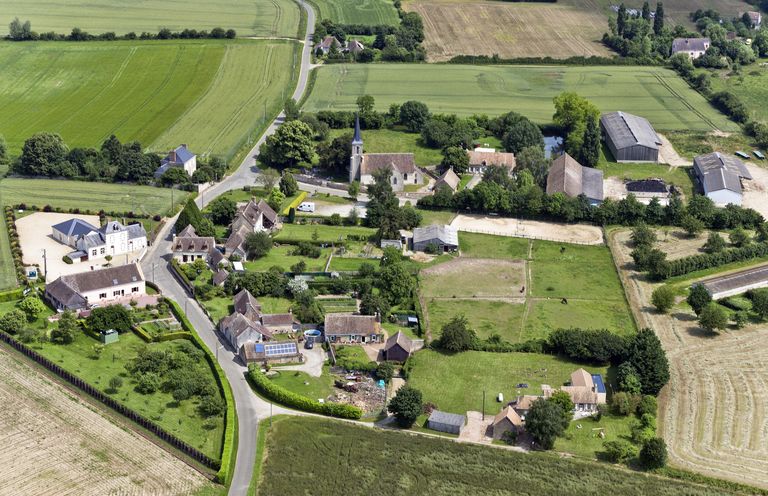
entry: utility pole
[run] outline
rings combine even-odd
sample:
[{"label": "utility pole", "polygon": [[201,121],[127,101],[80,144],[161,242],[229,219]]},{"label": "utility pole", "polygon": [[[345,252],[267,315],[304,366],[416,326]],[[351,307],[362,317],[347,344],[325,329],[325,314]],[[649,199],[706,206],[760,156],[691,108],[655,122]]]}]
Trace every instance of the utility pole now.
[{"label": "utility pole", "polygon": [[484,422],[485,418],[485,408],[486,392],[484,388],[483,393],[482,414],[482,419]]},{"label": "utility pole", "polygon": [[47,281],[47,256],[46,249],[43,249],[42,251],[43,255],[44,269],[44,277]]},{"label": "utility pole", "polygon": [[155,284],[155,269],[156,263],[153,263],[152,266],[152,283]]}]

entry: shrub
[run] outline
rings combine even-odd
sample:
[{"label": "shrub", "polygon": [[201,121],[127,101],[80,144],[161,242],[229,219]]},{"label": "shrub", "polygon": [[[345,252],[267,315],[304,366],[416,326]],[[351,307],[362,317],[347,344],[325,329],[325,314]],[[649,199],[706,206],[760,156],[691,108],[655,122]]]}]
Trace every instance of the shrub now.
[{"label": "shrub", "polygon": [[623,361],[627,351],[627,340],[605,329],[587,329],[572,328],[568,329],[558,329],[549,334],[548,345],[552,351],[563,354],[577,361],[606,363]]},{"label": "shrub", "polygon": [[67,264],[73,264],[73,263],[72,259],[67,255],[65,255],[62,257],[62,261]]},{"label": "shrub", "polygon": [[663,439],[659,438],[654,438],[647,441],[640,450],[639,457],[641,464],[647,469],[655,469],[664,467],[667,460],[667,452],[666,445]]},{"label": "shrub", "polygon": [[654,396],[648,395],[643,395],[639,402],[637,406],[637,414],[641,416],[648,414],[655,416],[658,408],[657,400]]},{"label": "shrub", "polygon": [[397,420],[398,425],[405,428],[411,427],[423,410],[422,393],[418,390],[406,384],[398,390],[394,398],[389,402],[388,411],[394,414]]},{"label": "shrub", "polygon": [[147,372],[139,375],[137,379],[136,391],[142,394],[151,394],[155,392],[159,389],[160,385],[160,379],[159,375],[153,372]]},{"label": "shrub", "polygon": [[652,296],[652,303],[660,313],[667,313],[674,304],[675,296],[674,292],[669,286],[660,286],[653,291]]},{"label": "shrub", "polygon": [[637,448],[628,441],[621,439],[611,441],[607,441],[603,443],[605,458],[612,463],[622,463],[636,456],[637,452]]}]

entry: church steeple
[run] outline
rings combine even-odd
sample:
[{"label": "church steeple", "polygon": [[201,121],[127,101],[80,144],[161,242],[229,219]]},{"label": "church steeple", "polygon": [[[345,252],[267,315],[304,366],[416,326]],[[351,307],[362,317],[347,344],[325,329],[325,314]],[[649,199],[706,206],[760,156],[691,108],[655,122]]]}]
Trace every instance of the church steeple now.
[{"label": "church steeple", "polygon": [[349,176],[349,182],[351,183],[357,180],[363,158],[363,143],[360,130],[359,116],[356,112],[355,119],[355,125],[353,139],[351,144],[352,146],[350,161]]}]

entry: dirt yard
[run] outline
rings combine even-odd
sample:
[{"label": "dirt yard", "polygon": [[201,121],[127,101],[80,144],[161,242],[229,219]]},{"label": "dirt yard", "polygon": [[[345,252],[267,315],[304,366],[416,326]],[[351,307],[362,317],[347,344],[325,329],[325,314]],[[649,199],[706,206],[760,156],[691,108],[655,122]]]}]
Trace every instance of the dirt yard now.
[{"label": "dirt yard", "polygon": [[754,209],[768,219],[768,169],[747,163],[747,168],[754,178],[751,180],[742,180],[744,190],[742,206]]},{"label": "dirt yard", "polygon": [[89,495],[100,496],[109,494],[132,495],[187,495],[210,483],[199,473],[164,450],[131,431],[111,423],[93,405],[87,404],[28,365],[19,361],[3,350],[0,354],[0,403],[2,410],[0,417],[0,442],[4,448],[0,454],[3,469],[0,478],[0,495]]},{"label": "dirt yard", "polygon": [[533,4],[480,1],[462,1],[418,0],[404,3],[405,10],[418,12],[424,21],[425,39],[424,45],[427,50],[429,60],[433,62],[445,61],[456,55],[498,55],[503,58],[526,57],[544,57],[565,58],[577,55],[611,56],[611,52],[599,42],[606,27],[606,17],[596,8],[592,10],[568,5],[544,3]]},{"label": "dirt yard", "polygon": [[582,224],[566,224],[499,217],[475,215],[457,215],[451,223],[451,226],[456,228],[460,231],[490,234],[495,235],[538,239],[579,244],[598,245],[603,243],[603,233],[599,227]]},{"label": "dirt yard", "polygon": [[609,240],[629,302],[639,327],[651,327],[660,338],[670,362],[670,381],[660,395],[659,432],[667,443],[671,465],[713,476],[768,489],[768,389],[768,328],[765,324],[753,325],[738,331],[730,330],[717,335],[705,334],[698,326],[692,312],[675,311],[670,315],[656,313],[650,305],[651,292],[658,286],[647,281],[643,275],[632,270],[631,248],[628,244],[629,229],[610,234]]},{"label": "dirt yard", "polygon": [[[47,280],[51,281],[61,276],[100,268],[108,262],[103,258],[92,259],[79,263],[67,264],[61,259],[75,249],[59,242],[52,237],[52,226],[73,218],[78,218],[94,226],[100,225],[98,216],[61,213],[53,213],[37,212],[16,220],[16,224],[23,253],[24,263],[30,265],[38,265],[42,270],[44,266],[43,259],[43,250],[45,250],[47,261]],[[122,265],[134,261],[140,253],[135,252],[130,254],[115,256],[110,263],[114,265]]]},{"label": "dirt yard", "polygon": [[663,134],[657,133],[657,136],[661,139],[662,145],[659,149],[659,163],[666,164],[676,167],[683,166],[693,166],[693,161],[683,157],[678,154],[671,143]]},{"label": "dirt yard", "polygon": [[424,270],[420,272],[422,293],[425,297],[462,298],[508,298],[525,297],[525,291],[521,290],[525,285],[525,261],[514,261],[510,260],[457,258],[445,263],[439,264]]}]

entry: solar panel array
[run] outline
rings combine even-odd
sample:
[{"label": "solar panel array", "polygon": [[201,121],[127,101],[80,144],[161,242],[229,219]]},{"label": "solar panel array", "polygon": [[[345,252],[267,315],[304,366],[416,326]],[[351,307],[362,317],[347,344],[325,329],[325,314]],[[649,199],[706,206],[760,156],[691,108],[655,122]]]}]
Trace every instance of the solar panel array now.
[{"label": "solar panel array", "polygon": [[297,345],[294,341],[285,343],[265,344],[265,352],[266,356],[271,357],[282,355],[293,355],[298,353]]}]

